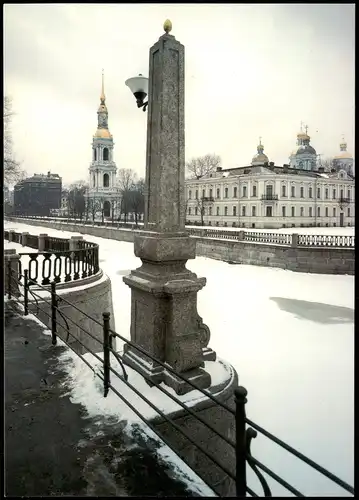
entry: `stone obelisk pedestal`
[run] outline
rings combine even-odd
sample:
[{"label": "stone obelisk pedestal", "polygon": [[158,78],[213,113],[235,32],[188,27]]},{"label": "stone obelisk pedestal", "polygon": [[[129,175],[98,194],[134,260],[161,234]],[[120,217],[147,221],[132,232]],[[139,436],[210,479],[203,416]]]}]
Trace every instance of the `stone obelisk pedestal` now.
[{"label": "stone obelisk pedestal", "polygon": [[[206,278],[199,278],[186,268],[186,260],[195,258],[195,241],[185,232],[185,213],[184,186],[185,168],[184,145],[184,46],[167,32],[150,48],[149,76],[145,210],[145,228],[149,231],[147,235],[135,236],[134,247],[135,253],[142,261],[142,266],[123,279],[132,290],[131,319],[131,340],[199,386],[205,388],[211,386],[211,376],[203,369],[205,360],[216,360],[216,355],[208,346],[210,332],[197,312],[197,294],[206,284]],[[126,345],[124,359],[126,363],[157,382],[163,381],[179,394],[193,390],[190,386],[132,347]]]}]

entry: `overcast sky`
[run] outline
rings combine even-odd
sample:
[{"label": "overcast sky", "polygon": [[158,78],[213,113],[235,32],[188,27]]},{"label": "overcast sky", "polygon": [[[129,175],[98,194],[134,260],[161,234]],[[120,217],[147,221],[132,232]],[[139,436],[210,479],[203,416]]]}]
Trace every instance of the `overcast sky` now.
[{"label": "overcast sky", "polygon": [[16,154],[28,174],[51,171],[61,175],[65,183],[87,178],[91,152],[92,137],[96,130],[101,81],[101,68],[105,69],[105,91],[109,113],[109,127],[115,142],[115,160],[119,168],[132,168],[143,177],[145,169],[146,114],[136,108],[135,100],[124,83],[126,79],[139,73],[148,74],[148,49],[163,33],[162,26],[165,19],[170,18],[173,24],[172,34],[185,45],[186,53],[186,159],[208,153],[220,154],[224,169],[249,164],[261,136],[268,158],[278,164],[288,163],[288,156],[294,148],[301,121],[307,123],[314,148],[325,157],[338,153],[341,136],[345,134],[349,151],[354,152],[354,4],[273,4],[269,5],[251,4],[167,4],[56,4],[52,5],[4,5],[5,45],[5,93],[14,99],[13,137]]}]

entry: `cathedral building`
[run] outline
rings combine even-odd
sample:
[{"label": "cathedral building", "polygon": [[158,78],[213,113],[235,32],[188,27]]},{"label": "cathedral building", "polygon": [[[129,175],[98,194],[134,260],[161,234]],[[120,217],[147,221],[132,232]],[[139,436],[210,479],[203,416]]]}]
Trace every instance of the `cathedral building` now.
[{"label": "cathedral building", "polygon": [[120,210],[120,193],[116,181],[116,176],[117,168],[114,159],[114,142],[108,126],[108,112],[104,90],[104,76],[102,73],[102,86],[100,98],[100,105],[97,112],[98,120],[98,125],[92,141],[92,159],[89,169],[89,189],[86,196],[90,209],[97,213],[103,212],[105,217],[117,216]]},{"label": "cathedral building", "polygon": [[340,145],[340,153],[333,158],[333,163],[335,167],[337,170],[342,169],[343,169],[350,175],[354,176],[354,161],[353,157],[347,150],[347,144],[345,141],[344,136]]},{"label": "cathedral building", "polygon": [[[355,185],[353,176],[346,166],[350,163],[346,161],[337,169],[333,168],[331,172],[324,172],[324,168],[317,165],[315,149],[311,145],[306,126],[305,133],[301,131],[297,136],[297,147],[290,159],[290,164],[276,166],[264,152],[264,147],[260,139],[257,149],[257,153],[253,158],[250,165],[228,169],[218,167],[216,171],[195,179],[186,179],[186,223],[208,226],[221,226],[250,228],[315,227],[355,226]],[[347,160],[347,156],[341,156],[341,160]]]}]

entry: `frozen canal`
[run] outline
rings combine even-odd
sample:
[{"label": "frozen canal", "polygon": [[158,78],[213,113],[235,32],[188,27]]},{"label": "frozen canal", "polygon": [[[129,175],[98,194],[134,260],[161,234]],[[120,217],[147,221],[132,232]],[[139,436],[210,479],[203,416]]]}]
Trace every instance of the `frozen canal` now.
[{"label": "frozen canal", "polygon": [[[248,389],[247,414],[249,418],[284,440],[346,481],[353,484],[354,466],[354,277],[299,273],[273,268],[229,264],[200,257],[188,262],[188,268],[207,279],[207,285],[198,295],[198,311],[211,331],[210,345],[220,357],[232,363],[238,372],[240,384]],[[130,319],[130,290],[122,281],[122,277],[141,264],[134,255],[132,244],[83,235],[86,239],[100,244],[100,267],[111,277],[116,329],[121,334],[129,337]],[[259,434],[252,447],[253,455],[306,495],[343,496],[345,492]],[[11,222],[4,225],[19,232],[27,231],[33,234],[47,233],[55,236],[66,237],[77,234]],[[257,481],[250,475],[250,486],[260,494],[261,490]],[[285,492],[280,486],[273,486],[273,494],[284,496]]]}]

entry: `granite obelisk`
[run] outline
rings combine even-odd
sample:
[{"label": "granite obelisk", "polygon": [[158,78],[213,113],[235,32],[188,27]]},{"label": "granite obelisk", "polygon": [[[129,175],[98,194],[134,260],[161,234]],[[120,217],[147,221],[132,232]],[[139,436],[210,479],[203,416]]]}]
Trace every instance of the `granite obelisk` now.
[{"label": "granite obelisk", "polygon": [[[142,265],[123,280],[131,289],[131,340],[199,386],[205,388],[211,386],[211,376],[203,369],[205,360],[216,360],[216,355],[208,346],[210,333],[197,311],[197,292],[205,286],[207,279],[198,277],[186,268],[186,260],[195,258],[195,240],[186,233],[185,226],[184,178],[185,174],[184,75],[184,46],[169,33],[172,27],[169,20],[164,25],[165,32],[151,48],[149,56],[149,75],[145,209],[145,223],[146,235],[135,235],[134,244],[135,255],[142,259]],[[125,345],[124,361],[157,382],[163,381],[179,394],[193,390],[190,386],[132,347]]]}]

